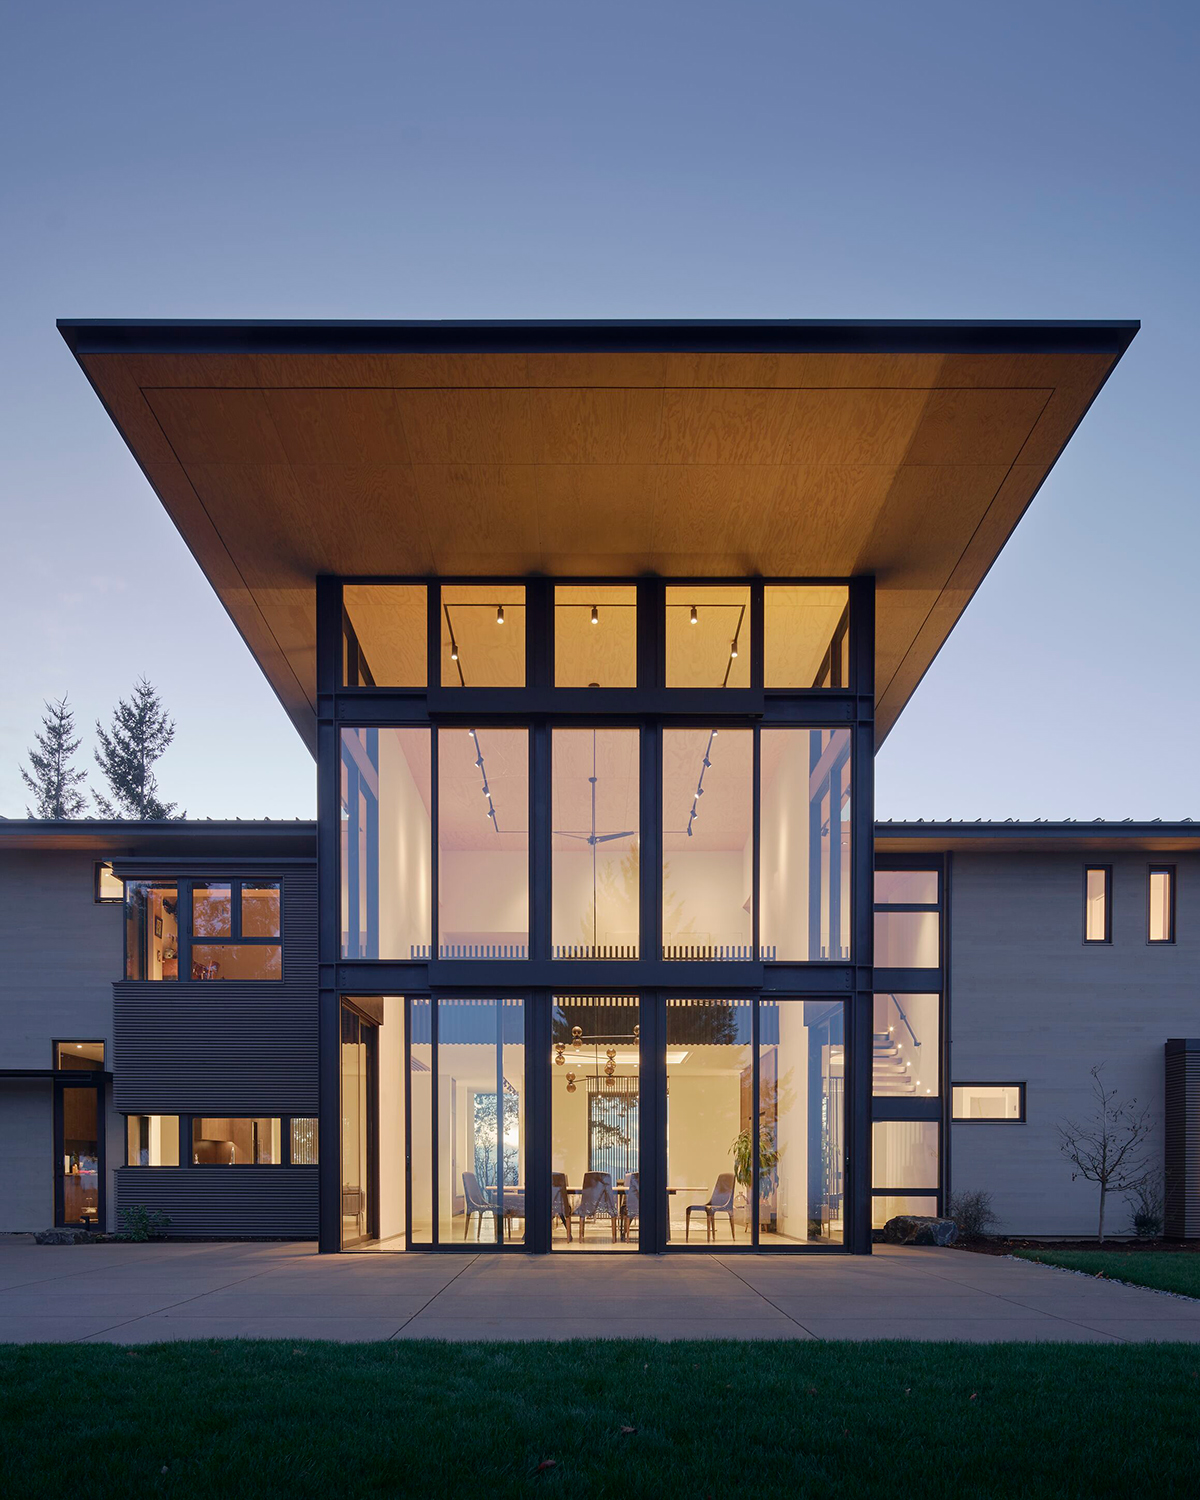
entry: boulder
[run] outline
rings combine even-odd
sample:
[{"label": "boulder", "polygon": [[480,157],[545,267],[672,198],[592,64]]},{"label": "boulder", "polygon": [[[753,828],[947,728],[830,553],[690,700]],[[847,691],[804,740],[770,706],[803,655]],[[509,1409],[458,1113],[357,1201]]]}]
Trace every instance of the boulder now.
[{"label": "boulder", "polygon": [[957,1226],[952,1219],[927,1216],[901,1215],[892,1218],[885,1223],[883,1234],[884,1242],[892,1244],[946,1246],[951,1245],[956,1241],[958,1234]]},{"label": "boulder", "polygon": [[78,1228],[51,1228],[35,1234],[35,1243],[43,1245],[72,1245],[86,1242],[92,1237],[86,1229]]}]

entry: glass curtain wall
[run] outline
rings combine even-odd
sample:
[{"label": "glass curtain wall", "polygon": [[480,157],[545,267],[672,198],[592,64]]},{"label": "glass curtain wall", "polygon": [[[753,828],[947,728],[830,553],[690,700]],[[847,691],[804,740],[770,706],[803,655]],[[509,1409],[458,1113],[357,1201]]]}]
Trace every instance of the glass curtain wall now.
[{"label": "glass curtain wall", "polygon": [[640,841],[639,836],[639,732],[635,729],[554,729],[552,744],[552,953],[556,959],[637,959],[639,952]]},{"label": "glass curtain wall", "polygon": [[556,1251],[587,1249],[621,1253],[637,1249],[641,1227],[640,1152],[641,1007],[637,996],[559,996],[553,1001],[550,1094],[551,1166],[551,1248]]},{"label": "glass curtain wall", "polygon": [[411,1243],[417,1247],[524,1244],[526,1177],[525,1002],[520,998],[414,998],[409,1001],[409,1165],[411,1176]]}]

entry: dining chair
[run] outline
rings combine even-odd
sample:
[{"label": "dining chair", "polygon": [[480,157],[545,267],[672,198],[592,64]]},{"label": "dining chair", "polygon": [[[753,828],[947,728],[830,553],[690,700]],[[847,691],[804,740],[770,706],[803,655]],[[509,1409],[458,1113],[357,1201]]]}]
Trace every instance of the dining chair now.
[{"label": "dining chair", "polygon": [[571,1216],[566,1173],[551,1173],[552,1195],[552,1225],[555,1220],[561,1220],[566,1228],[568,1242],[572,1242]]},{"label": "dining chair", "polygon": [[735,1190],[735,1178],[733,1173],[721,1173],[709,1198],[705,1203],[688,1205],[685,1212],[685,1242],[690,1235],[690,1217],[693,1212],[704,1212],[706,1217],[707,1240],[715,1240],[715,1216],[719,1213],[728,1213],[731,1230],[731,1237],[736,1241],[736,1234],[733,1217]]},{"label": "dining chair", "polygon": [[497,1207],[489,1201],[479,1182],[476,1173],[462,1172],[465,1203],[464,1228],[464,1241],[468,1237],[470,1220],[473,1215],[478,1215],[477,1232],[477,1241],[481,1235],[483,1214],[491,1214],[495,1222],[498,1214]]},{"label": "dining chair", "polygon": [[574,1212],[579,1221],[581,1245],[585,1236],[585,1222],[608,1217],[611,1222],[612,1238],[615,1244],[617,1238],[618,1216],[616,1196],[613,1190],[611,1173],[589,1172],[584,1173],[579,1202]]},{"label": "dining chair", "polygon": [[622,1221],[622,1238],[628,1239],[633,1222],[640,1220],[640,1188],[639,1173],[633,1172],[625,1175],[625,1190]]}]

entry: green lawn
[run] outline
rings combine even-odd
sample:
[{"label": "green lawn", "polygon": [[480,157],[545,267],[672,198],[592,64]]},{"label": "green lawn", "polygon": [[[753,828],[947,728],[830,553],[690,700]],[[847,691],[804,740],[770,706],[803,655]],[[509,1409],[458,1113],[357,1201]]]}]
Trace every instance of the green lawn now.
[{"label": "green lawn", "polygon": [[1164,1252],[1110,1251],[1059,1251],[1039,1250],[1015,1250],[1017,1257],[1138,1285],[1200,1298],[1200,1254],[1193,1251]]},{"label": "green lawn", "polygon": [[736,1497],[919,1495],[921,1500],[1046,1497],[1195,1496],[1200,1490],[1200,1349],[1187,1346],[575,1342],[556,1344],[373,1344],[214,1341],[147,1346],[0,1346],[0,1494],[15,1497],[262,1497],[486,1497],[519,1495]]}]

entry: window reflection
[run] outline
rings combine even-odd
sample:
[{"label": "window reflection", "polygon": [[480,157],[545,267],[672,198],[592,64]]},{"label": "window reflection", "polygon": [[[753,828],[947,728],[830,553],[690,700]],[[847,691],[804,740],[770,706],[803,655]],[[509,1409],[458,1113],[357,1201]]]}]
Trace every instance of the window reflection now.
[{"label": "window reflection", "polygon": [[930,1121],[875,1121],[872,1127],[873,1187],[877,1189],[906,1190],[913,1189],[937,1190],[939,1178],[938,1123]]},{"label": "window reflection", "polygon": [[552,919],[554,956],[561,958],[638,958],[640,863],[639,854],[639,732],[635,729],[556,729],[553,733],[552,840]]},{"label": "window reflection", "polygon": [[178,949],[179,939],[178,890],[175,885],[141,881],[128,881],[125,888],[126,978],[132,980],[176,980],[179,976]]}]

